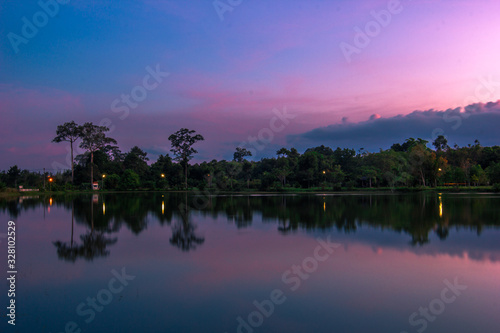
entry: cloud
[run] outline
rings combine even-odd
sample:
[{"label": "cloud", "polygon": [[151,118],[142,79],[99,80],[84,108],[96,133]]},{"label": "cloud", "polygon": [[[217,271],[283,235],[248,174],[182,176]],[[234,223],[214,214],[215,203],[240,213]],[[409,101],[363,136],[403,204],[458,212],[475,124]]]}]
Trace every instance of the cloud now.
[{"label": "cloud", "polygon": [[357,149],[362,148],[372,151],[389,148],[394,143],[400,143],[409,137],[422,138],[431,142],[439,135],[444,135],[448,140],[449,145],[457,144],[461,146],[472,143],[477,139],[484,145],[500,145],[500,135],[497,129],[500,122],[500,101],[494,102],[473,104],[463,108],[450,109],[443,111],[432,110],[422,111],[415,111],[409,114],[384,118],[377,114],[370,116],[368,120],[355,123],[350,122],[344,117],[341,123],[318,128],[301,134],[287,136],[287,143],[299,149],[303,149],[324,144],[332,147],[351,148]]}]

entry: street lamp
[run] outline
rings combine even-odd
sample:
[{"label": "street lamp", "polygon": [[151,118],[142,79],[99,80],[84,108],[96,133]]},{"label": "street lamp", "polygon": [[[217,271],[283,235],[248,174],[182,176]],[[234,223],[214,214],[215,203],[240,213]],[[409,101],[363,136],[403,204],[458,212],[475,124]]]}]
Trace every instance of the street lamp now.
[{"label": "street lamp", "polygon": [[161,178],[165,178],[165,174],[162,173],[161,176]]},{"label": "street lamp", "polygon": [[104,173],[102,176],[102,188],[104,191],[104,181],[106,177],[106,176]]},{"label": "street lamp", "polygon": [[49,177],[49,189],[51,192],[51,185],[53,181],[53,178],[51,177]]}]

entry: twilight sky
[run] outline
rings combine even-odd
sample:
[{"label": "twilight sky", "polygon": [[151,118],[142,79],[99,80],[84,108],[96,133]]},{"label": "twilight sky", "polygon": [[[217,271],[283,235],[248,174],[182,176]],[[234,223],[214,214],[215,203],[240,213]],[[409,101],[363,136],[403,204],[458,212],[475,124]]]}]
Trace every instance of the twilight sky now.
[{"label": "twilight sky", "polygon": [[500,136],[494,125],[500,121],[500,47],[499,0],[404,0],[400,1],[360,0],[219,0],[162,1],[158,0],[113,1],[70,0],[0,1],[0,171],[14,165],[33,170],[68,165],[66,144],[51,144],[57,125],[71,120],[108,125],[123,152],[137,145],[149,153],[153,162],[159,154],[169,153],[169,135],[184,126],[204,135],[206,140],[196,146],[199,151],[196,161],[229,158],[237,145],[253,150],[257,159],[272,155],[280,147],[297,147],[299,151],[322,144],[374,151],[410,137],[430,139],[443,133],[452,144],[464,145],[478,139],[485,145],[499,144]]}]

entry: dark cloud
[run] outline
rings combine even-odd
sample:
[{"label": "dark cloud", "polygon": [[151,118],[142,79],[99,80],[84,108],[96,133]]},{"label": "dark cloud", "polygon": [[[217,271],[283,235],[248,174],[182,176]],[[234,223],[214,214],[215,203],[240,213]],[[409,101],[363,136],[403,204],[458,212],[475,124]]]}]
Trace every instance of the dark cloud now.
[{"label": "dark cloud", "polygon": [[484,145],[500,145],[500,133],[498,129],[500,122],[500,101],[483,104],[473,104],[463,108],[450,109],[443,111],[432,110],[422,111],[415,111],[407,115],[400,115],[384,119],[377,114],[370,116],[369,120],[356,123],[351,123],[342,118],[342,123],[319,128],[301,134],[288,136],[288,144],[302,150],[306,148],[324,144],[331,147],[353,148],[355,149],[364,148],[370,151],[376,151],[389,148],[393,143],[402,142],[409,137],[422,138],[431,142],[440,134],[446,137],[450,146],[457,144],[461,146],[473,143],[477,138]]}]

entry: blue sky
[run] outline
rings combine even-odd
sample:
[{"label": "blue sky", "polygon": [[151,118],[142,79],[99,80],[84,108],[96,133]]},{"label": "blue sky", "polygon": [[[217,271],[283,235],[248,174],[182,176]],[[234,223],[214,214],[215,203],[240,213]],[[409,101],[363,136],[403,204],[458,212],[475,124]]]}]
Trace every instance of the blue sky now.
[{"label": "blue sky", "polygon": [[[373,149],[387,148],[387,142],[401,142],[408,137],[428,136],[428,127],[443,127],[439,112],[425,131],[419,125],[406,131],[381,131],[369,141],[341,128],[363,126],[374,115],[376,124],[419,110],[444,111],[476,103],[475,108],[489,114],[497,112],[497,108],[485,108],[485,103],[500,100],[499,38],[500,26],[496,23],[500,5],[497,1],[394,1],[284,1],[245,0],[219,16],[213,1],[70,1],[62,5],[54,0],[41,2],[57,4],[57,14],[39,27],[35,36],[13,48],[12,34],[23,37],[23,20],[43,19],[43,9],[37,1],[0,1],[0,118],[0,170],[16,164],[23,168],[35,169],[50,168],[54,163],[67,164],[67,146],[51,143],[57,125],[67,121],[109,123],[114,137],[124,152],[137,145],[148,152],[153,162],[157,155],[169,152],[168,136],[181,127],[195,129],[207,139],[198,145],[198,161],[231,157],[236,146],[266,130],[275,115],[273,111],[286,109],[296,117],[282,131],[274,132],[271,142],[260,142],[266,147],[255,157],[272,156],[279,146],[304,148],[324,144],[358,149],[371,144]],[[110,107],[114,101],[140,88],[148,74],[147,67],[170,73],[123,119]],[[451,141],[464,142],[475,136],[483,142],[498,143],[498,134],[481,131],[481,123],[477,123],[468,137],[455,130],[447,132]],[[369,35],[366,45],[356,44],[358,28]],[[347,56],[341,45],[347,44],[358,50]],[[334,132],[324,137],[325,127]],[[341,140],[336,139],[340,133],[345,133]]]}]

